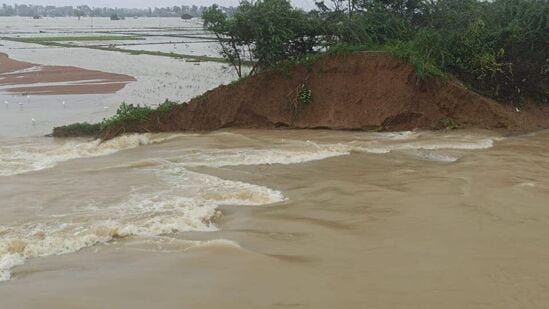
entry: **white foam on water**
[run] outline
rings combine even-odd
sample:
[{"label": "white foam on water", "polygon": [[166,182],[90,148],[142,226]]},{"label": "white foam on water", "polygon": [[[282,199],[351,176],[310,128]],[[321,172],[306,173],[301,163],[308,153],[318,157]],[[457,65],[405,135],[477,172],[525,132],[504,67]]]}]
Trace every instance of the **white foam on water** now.
[{"label": "white foam on water", "polygon": [[308,140],[300,146],[304,149],[290,151],[277,149],[259,150],[248,149],[242,150],[224,150],[214,154],[210,157],[202,157],[194,161],[189,165],[223,166],[261,164],[294,164],[318,160],[355,153],[386,154],[393,152],[407,153],[422,159],[443,162],[455,162],[462,156],[455,153],[448,153],[448,151],[467,151],[487,149],[492,148],[496,139],[471,137],[458,137],[452,136],[434,140],[418,140],[418,134],[411,132],[403,132],[401,133],[375,133],[383,138],[374,139],[368,138],[333,144],[317,143]]},{"label": "white foam on water", "polygon": [[[466,150],[486,149],[492,147],[495,139],[488,138],[462,137],[452,137],[442,138],[436,141],[425,141],[417,140],[420,135],[414,132],[398,132],[396,133],[375,133],[364,135],[366,139],[360,139],[345,143],[331,144],[291,141],[288,149],[252,149],[248,148],[236,149],[200,150],[185,153],[182,157],[187,166],[203,166],[218,167],[227,166],[273,164],[296,164],[350,154],[352,152],[363,152],[375,154],[385,154],[394,151],[419,150],[445,150],[449,149]],[[91,141],[69,140],[59,143],[43,139],[21,144],[7,144],[0,145],[0,176],[10,176],[53,167],[61,162],[81,158],[103,156],[149,144],[159,143],[182,136],[189,136],[182,134],[132,134],[122,136],[102,143],[98,140]],[[441,158],[432,157],[437,161]]]},{"label": "white foam on water", "polygon": [[184,250],[184,251],[195,250],[193,249],[213,248],[218,249],[220,248],[239,249],[243,248],[237,242],[229,240],[223,239],[212,239],[214,240],[202,241],[196,241],[192,243],[194,244]]},{"label": "white foam on water", "polygon": [[[421,140],[419,134],[412,132],[403,132],[401,133],[375,133],[376,138],[368,136],[347,142],[333,143],[328,143],[308,141],[286,140],[281,144],[277,144],[269,148],[191,149],[185,149],[177,156],[166,159],[186,167],[219,167],[251,165],[297,164],[349,155],[353,153],[387,154],[393,152],[399,152],[411,155],[423,160],[443,162],[454,162],[461,158],[464,153],[469,151],[493,148],[495,139],[464,136],[455,136],[443,137],[436,140],[429,139]],[[139,164],[147,164],[146,161]]]},{"label": "white foam on water", "polygon": [[197,166],[220,167],[230,166],[251,165],[296,164],[314,161],[323,160],[329,158],[351,154],[345,149],[331,149],[330,145],[321,147],[304,150],[262,149],[239,149],[217,150],[206,151],[202,153],[191,153],[178,158],[186,166]]},{"label": "white foam on water", "polygon": [[140,252],[169,253],[184,252],[195,249],[209,248],[214,249],[243,249],[238,242],[226,239],[214,239],[202,241],[194,240],[189,240],[167,236],[157,236],[146,238],[128,240],[125,244],[125,249],[135,250]]},{"label": "white foam on water", "polygon": [[408,142],[391,144],[371,143],[352,142],[349,146],[354,150],[380,154],[387,153],[392,151],[407,150],[446,150],[450,149],[459,150],[474,150],[487,149],[493,147],[494,143],[494,140],[489,138],[469,141],[450,140],[428,141]]},{"label": "white foam on water", "polygon": [[[386,154],[394,152],[409,154],[423,160],[442,162],[455,162],[461,158],[465,152],[476,150],[488,149],[493,147],[495,139],[491,138],[459,137],[454,137],[450,136],[434,140],[419,140],[409,141],[405,139],[394,142],[385,142],[377,140],[367,141],[356,140],[346,144],[340,144],[337,146],[350,152],[359,152],[375,154]],[[449,154],[448,151],[455,151]],[[461,151],[461,154],[454,152]]]},{"label": "white foam on water", "polygon": [[417,157],[418,159],[430,161],[451,163],[457,161],[463,156],[458,154],[450,153],[443,151],[435,151],[429,150],[416,149],[404,151],[404,153]]},{"label": "white foam on water", "polygon": [[88,141],[76,140],[66,140],[60,143],[53,142],[48,139],[35,139],[27,143],[23,143],[0,145],[0,176],[9,176],[50,168],[61,162],[79,158],[86,158],[103,156],[130,149],[143,145],[159,143],[182,136],[182,134],[131,134],[122,136],[103,142],[99,140]]},{"label": "white foam on water", "polygon": [[407,140],[415,138],[419,136],[420,136],[420,134],[416,132],[412,131],[402,131],[400,132],[381,132],[367,133],[367,135],[366,135],[368,139],[378,139],[397,140]]},{"label": "white foam on water", "polygon": [[21,255],[17,254],[5,254],[7,255],[0,256],[0,282],[9,280],[11,278],[11,274],[9,270],[14,267],[19,266],[24,264],[25,260]]},{"label": "white foam on water", "polygon": [[179,165],[166,162],[156,168],[140,169],[142,173],[155,175],[166,185],[162,190],[150,192],[137,190],[129,195],[127,199],[117,204],[100,207],[89,208],[89,212],[77,212],[64,217],[52,217],[47,221],[33,222],[11,227],[3,227],[0,242],[0,281],[10,280],[10,269],[24,263],[27,259],[31,258],[72,253],[91,246],[108,243],[114,239],[132,237],[151,237],[189,231],[200,231],[205,232],[217,230],[214,221],[219,215],[218,207],[224,205],[236,205],[257,206],[282,202],[285,198],[282,193],[268,188],[241,182],[224,180],[216,177],[189,171]]},{"label": "white foam on water", "polygon": [[[410,154],[428,160],[452,162],[459,158],[459,152],[489,148],[494,145],[494,140],[489,138],[463,137],[439,137],[435,139],[423,139],[416,133],[386,134],[381,138],[367,138],[338,143],[326,143],[289,140],[266,149],[262,148],[212,149],[182,149],[180,155],[167,159],[159,158],[130,163],[124,166],[150,177],[156,177],[155,184],[161,183],[162,187],[148,187],[135,189],[123,201],[110,205],[97,205],[93,207],[80,207],[78,211],[25,224],[0,227],[0,281],[11,279],[10,270],[30,258],[71,253],[94,245],[107,243],[119,238],[138,237],[152,237],[190,231],[216,231],[215,219],[220,215],[218,208],[225,205],[259,206],[282,202],[286,199],[281,192],[257,185],[228,180],[188,170],[189,167],[205,166],[210,167],[274,164],[295,164],[347,155],[356,152],[380,154],[398,151]],[[171,139],[179,135],[158,135],[145,134],[125,136],[103,143],[97,141],[85,142],[70,141],[45,150],[32,144],[24,145],[25,152],[13,145],[0,146],[2,153],[17,153],[27,159],[24,170],[33,170],[50,167],[61,161],[110,154],[121,150]],[[226,241],[199,242],[197,246],[212,246],[227,245]]]}]

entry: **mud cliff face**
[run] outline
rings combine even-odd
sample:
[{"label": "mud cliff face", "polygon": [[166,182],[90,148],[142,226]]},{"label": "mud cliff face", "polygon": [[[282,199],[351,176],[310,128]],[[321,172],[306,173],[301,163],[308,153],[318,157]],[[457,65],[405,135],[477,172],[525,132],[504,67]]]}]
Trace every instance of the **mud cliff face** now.
[{"label": "mud cliff face", "polygon": [[[247,79],[235,85],[219,87],[194,100],[163,115],[153,113],[148,122],[109,128],[103,134],[106,139],[125,132],[208,131],[228,127],[251,128],[321,128],[355,130],[393,130],[438,129],[449,127],[475,127],[489,129],[532,130],[549,126],[549,108],[527,105],[519,113],[512,105],[503,105],[474,93],[454,81],[446,81],[419,83],[412,67],[382,52],[363,52],[324,58],[310,67],[299,66],[287,75],[281,72],[267,72]],[[297,96],[302,85],[311,92],[312,98],[308,104],[300,104]]]}]

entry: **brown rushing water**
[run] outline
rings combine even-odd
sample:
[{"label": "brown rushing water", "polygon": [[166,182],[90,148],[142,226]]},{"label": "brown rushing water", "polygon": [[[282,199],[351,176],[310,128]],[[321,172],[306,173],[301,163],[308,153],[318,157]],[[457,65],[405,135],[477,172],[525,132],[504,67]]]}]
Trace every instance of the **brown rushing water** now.
[{"label": "brown rushing water", "polygon": [[0,283],[0,308],[434,308],[549,308],[549,132],[506,138],[484,131],[432,132],[387,134],[325,131],[263,131],[243,130],[199,135],[151,135],[126,137],[101,145],[80,141],[54,142],[48,140],[4,141],[0,150],[0,239],[0,270],[7,281]]}]

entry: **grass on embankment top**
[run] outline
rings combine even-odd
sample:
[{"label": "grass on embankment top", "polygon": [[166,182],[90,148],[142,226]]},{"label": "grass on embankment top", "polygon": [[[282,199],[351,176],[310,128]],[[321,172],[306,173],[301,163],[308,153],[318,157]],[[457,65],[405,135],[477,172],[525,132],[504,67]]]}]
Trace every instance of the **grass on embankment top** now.
[{"label": "grass on embankment top", "polygon": [[284,62],[273,68],[287,75],[298,65],[304,65],[309,69],[321,59],[326,57],[357,52],[385,52],[407,63],[413,67],[419,81],[434,80],[446,80],[448,76],[446,72],[435,64],[427,57],[407,43],[397,42],[384,45],[357,45],[339,44],[332,47],[324,52],[308,55],[296,60],[292,60]]},{"label": "grass on embankment top", "polygon": [[39,37],[9,38],[10,40],[27,43],[36,43],[38,44],[50,42],[65,42],[72,41],[70,42],[89,41],[112,41],[135,40],[144,40],[144,38],[136,36],[112,35],[103,35],[99,36],[72,36],[50,37]]}]

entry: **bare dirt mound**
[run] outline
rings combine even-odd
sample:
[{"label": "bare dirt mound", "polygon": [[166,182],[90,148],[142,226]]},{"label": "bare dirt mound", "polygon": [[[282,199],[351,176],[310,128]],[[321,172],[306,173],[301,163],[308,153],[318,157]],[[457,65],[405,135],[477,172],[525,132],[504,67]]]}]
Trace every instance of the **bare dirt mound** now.
[{"label": "bare dirt mound", "polygon": [[135,78],[126,75],[111,73],[68,66],[59,66],[39,65],[12,59],[6,54],[0,52],[0,91],[18,94],[47,95],[74,94],[94,94],[113,93],[118,91],[125,87],[127,83],[135,81]]},{"label": "bare dirt mound", "polygon": [[[549,127],[549,107],[537,107],[533,104],[522,107],[520,111],[510,105],[503,105],[474,93],[455,82],[447,81],[441,82],[419,83],[413,68],[385,53],[377,52],[366,52],[327,57],[308,67],[302,65],[298,66],[288,74],[273,71],[261,74],[232,85],[219,87],[165,114],[153,113],[148,122],[108,128],[102,135],[106,139],[125,132],[206,131],[229,127],[250,128],[322,128],[352,130],[390,130],[437,129],[452,127],[474,127],[488,129],[505,129],[515,131],[532,130]],[[312,99],[307,105],[297,103],[298,89],[302,84],[311,91]]]}]

